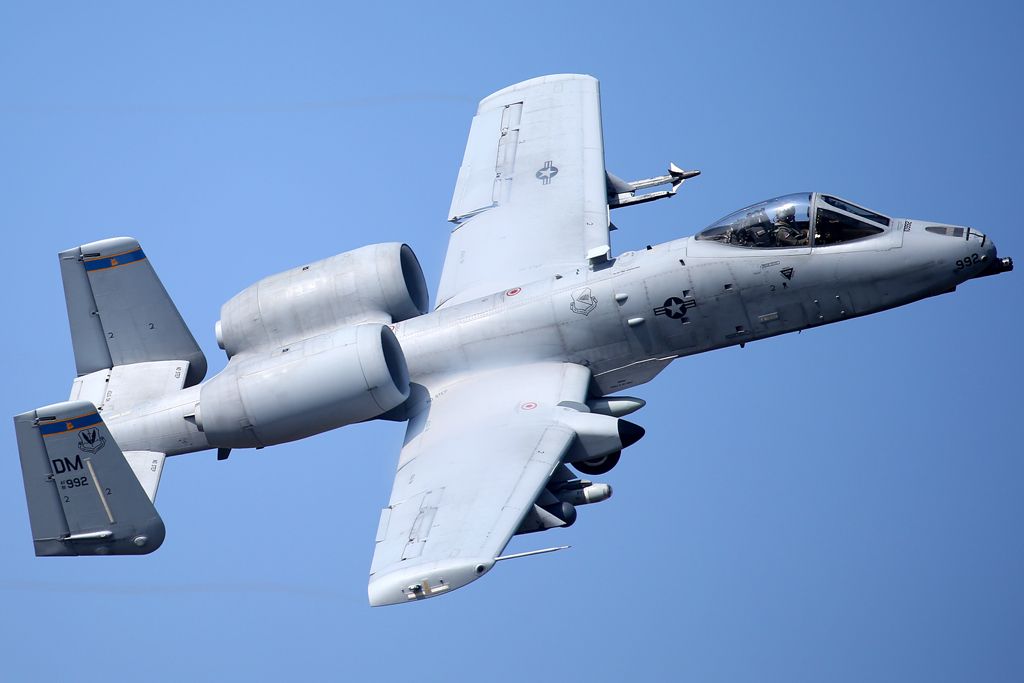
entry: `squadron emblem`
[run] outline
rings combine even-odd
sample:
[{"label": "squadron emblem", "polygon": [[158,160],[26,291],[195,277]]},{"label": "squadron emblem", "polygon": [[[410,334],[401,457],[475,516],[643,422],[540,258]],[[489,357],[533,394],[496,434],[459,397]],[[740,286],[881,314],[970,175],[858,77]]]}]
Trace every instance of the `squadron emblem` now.
[{"label": "squadron emblem", "polygon": [[598,303],[596,297],[594,297],[590,288],[586,287],[578,290],[572,293],[572,300],[570,304],[570,310],[575,313],[586,316],[595,309]]},{"label": "squadron emblem", "polygon": [[94,454],[100,450],[105,446],[105,437],[99,434],[97,430],[94,428],[81,431],[78,436],[78,449],[86,453]]}]

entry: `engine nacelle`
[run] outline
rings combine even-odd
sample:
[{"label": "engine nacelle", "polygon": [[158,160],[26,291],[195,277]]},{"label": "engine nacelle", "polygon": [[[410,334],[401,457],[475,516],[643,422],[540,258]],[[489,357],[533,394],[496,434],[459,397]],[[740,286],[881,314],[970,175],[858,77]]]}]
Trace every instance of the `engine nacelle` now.
[{"label": "engine nacelle", "polygon": [[410,390],[407,365],[400,344],[387,326],[378,323],[346,327],[270,353],[246,354],[232,358],[225,370],[203,385],[195,416],[197,426],[202,430],[211,446],[222,448],[257,447],[292,441],[342,426],[374,418],[398,406],[408,398]]},{"label": "engine nacelle", "polygon": [[405,320],[425,313],[428,308],[429,296],[422,270],[413,252],[406,244],[386,243],[367,246],[265,278],[247,288],[224,304],[216,329],[217,342],[230,358],[243,351],[278,348],[345,326],[369,322],[388,323]]}]

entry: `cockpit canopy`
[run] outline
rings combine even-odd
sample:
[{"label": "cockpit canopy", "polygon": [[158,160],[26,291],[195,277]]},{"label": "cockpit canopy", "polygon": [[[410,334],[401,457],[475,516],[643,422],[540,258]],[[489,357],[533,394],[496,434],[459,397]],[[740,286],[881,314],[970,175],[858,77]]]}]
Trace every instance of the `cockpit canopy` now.
[{"label": "cockpit canopy", "polygon": [[890,218],[835,197],[819,193],[796,193],[775,198],[741,209],[719,220],[697,235],[696,239],[715,241],[731,245],[752,248],[792,248],[835,244],[870,238],[883,233],[890,224]]}]

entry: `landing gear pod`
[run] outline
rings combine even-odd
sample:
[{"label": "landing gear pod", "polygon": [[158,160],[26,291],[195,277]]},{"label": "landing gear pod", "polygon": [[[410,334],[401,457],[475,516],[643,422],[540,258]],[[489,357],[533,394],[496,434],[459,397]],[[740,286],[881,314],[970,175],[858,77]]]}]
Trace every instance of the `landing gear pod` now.
[{"label": "landing gear pod", "polygon": [[165,525],[91,401],[75,401],[55,404],[17,415],[14,419],[36,556],[117,555],[149,554],[161,545],[165,535]]},{"label": "landing gear pod", "polygon": [[621,451],[617,451],[608,455],[588,461],[577,461],[572,463],[573,467],[582,474],[593,475],[602,475],[607,473],[613,469],[619,462],[621,455]]},{"label": "landing gear pod", "polygon": [[545,505],[539,505],[535,504],[531,510],[527,512],[515,533],[518,535],[537,532],[555,528],[565,528],[573,525],[578,517],[575,506],[568,502],[561,501],[556,503]]},{"label": "landing gear pod", "polygon": [[643,427],[623,419],[595,413],[582,412],[566,409],[559,417],[560,421],[570,427],[576,434],[576,439],[564,459],[580,472],[589,475],[599,475],[607,473],[618,463],[623,449],[637,442],[645,433]]}]

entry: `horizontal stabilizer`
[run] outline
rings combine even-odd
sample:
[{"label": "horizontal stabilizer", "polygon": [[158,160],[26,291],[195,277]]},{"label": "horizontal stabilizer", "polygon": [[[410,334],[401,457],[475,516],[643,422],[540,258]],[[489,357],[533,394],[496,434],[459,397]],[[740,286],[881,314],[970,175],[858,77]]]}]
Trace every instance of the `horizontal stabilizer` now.
[{"label": "horizontal stabilizer", "polygon": [[166,457],[164,453],[152,451],[125,451],[124,456],[130,467],[150,501],[154,503]]},{"label": "horizontal stabilizer", "polygon": [[69,401],[90,401],[108,416],[130,410],[140,403],[176,392],[183,388],[189,365],[187,361],[176,360],[172,361],[154,361],[115,366],[77,377],[73,382]]},{"label": "horizontal stabilizer", "polygon": [[[14,420],[36,556],[49,556],[147,554],[157,549],[164,540],[165,528],[146,491],[92,403],[87,401],[70,401],[44,407],[15,416]],[[137,453],[135,466],[151,475],[149,481],[153,497],[163,462],[163,454]]]}]

